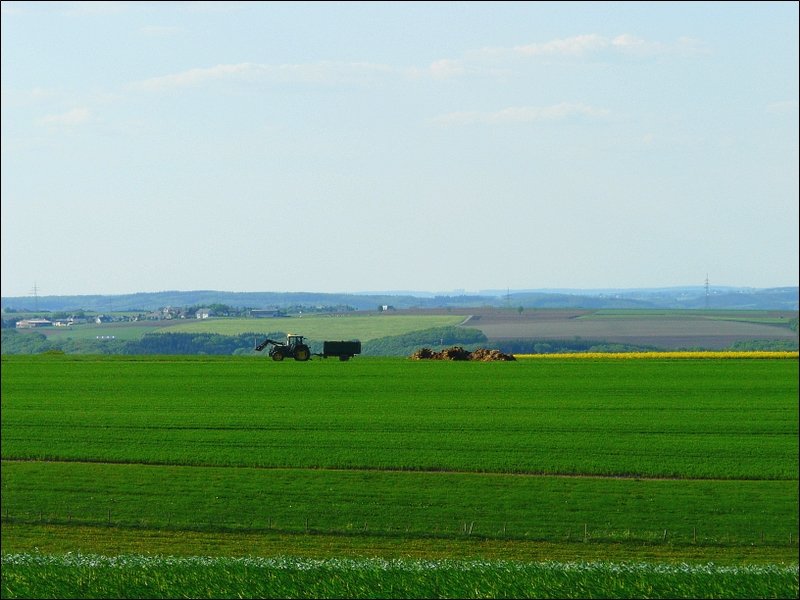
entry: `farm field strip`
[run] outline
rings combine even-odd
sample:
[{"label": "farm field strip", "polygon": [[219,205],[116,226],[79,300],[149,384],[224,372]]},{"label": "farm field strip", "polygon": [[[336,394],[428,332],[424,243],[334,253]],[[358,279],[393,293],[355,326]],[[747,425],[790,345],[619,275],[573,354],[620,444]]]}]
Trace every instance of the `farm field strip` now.
[{"label": "farm field strip", "polygon": [[143,361],[16,357],[4,360],[2,458],[223,466],[346,468],[661,477],[798,479],[797,362],[780,360],[626,361],[524,361],[500,364],[434,364],[396,359],[362,360],[346,365],[328,362],[276,364],[249,358],[221,360],[179,359]]},{"label": "farm field strip", "polygon": [[797,481],[732,481],[527,477],[494,474],[229,468],[83,463],[3,462],[3,517],[9,521],[241,531],[261,530],[381,533],[390,535],[455,536],[465,533],[491,538],[525,538],[558,541],[582,538],[589,530],[593,539],[656,541],[668,530],[671,542],[706,543],[757,541],[786,544],[797,527]]},{"label": "farm field strip", "polygon": [[167,556],[282,556],[290,553],[295,557],[323,558],[338,556],[358,557],[447,559],[452,558],[500,560],[531,562],[560,561],[627,561],[680,564],[701,564],[711,560],[720,565],[797,565],[797,545],[772,543],[762,539],[746,544],[707,544],[695,542],[676,544],[671,538],[650,543],[637,540],[610,542],[593,538],[590,531],[583,537],[552,541],[505,537],[493,538],[461,531],[459,535],[433,537],[363,531],[339,532],[281,532],[276,529],[247,531],[150,528],[112,524],[85,525],[76,523],[25,523],[5,518],[0,532],[4,553],[58,555],[78,552],[105,555],[143,554]]},{"label": "farm field strip", "polygon": [[71,327],[58,327],[43,329],[38,331],[54,341],[62,338],[85,339],[95,339],[99,337],[111,338],[119,340],[137,340],[146,334],[153,333],[156,329],[156,324],[147,322],[135,323],[93,324],[88,324]]},{"label": "farm field strip", "polygon": [[282,556],[269,558],[251,557],[224,558],[127,555],[111,557],[81,553],[55,557],[25,554],[3,556],[4,585],[12,585],[16,590],[38,585],[44,574],[49,594],[37,597],[70,598],[76,589],[82,598],[139,597],[230,597],[289,598],[303,590],[301,598],[373,598],[378,589],[381,597],[406,598],[450,597],[455,598],[554,598],[627,597],[669,598],[786,597],[797,593],[797,567],[775,566],[664,565],[646,563],[568,562],[527,563],[496,560],[439,560],[360,558],[313,559]]},{"label": "farm field strip", "polygon": [[577,336],[587,339],[605,339],[623,337],[654,338],[654,344],[658,338],[705,338],[710,337],[752,339],[797,339],[797,333],[787,327],[746,321],[697,319],[676,317],[660,319],[649,319],[644,327],[641,318],[619,316],[611,318],[581,318],[562,321],[538,320],[522,320],[518,322],[499,322],[495,323],[476,321],[465,326],[479,328],[490,339],[513,338],[534,338],[571,339]]},{"label": "farm field strip", "polygon": [[797,310],[735,310],[713,309],[598,309],[579,316],[580,319],[602,319],[625,318],[629,319],[636,318],[644,320],[651,319],[697,319],[745,321],[759,323],[769,323],[786,325],[790,319],[797,316]]},{"label": "farm field strip", "polygon": [[[479,438],[480,434],[468,431],[449,435],[443,440],[437,433],[367,432],[327,430],[323,432],[239,431],[161,431],[151,429],[129,433],[103,429],[74,432],[68,428],[55,431],[8,457],[45,460],[241,467],[302,467],[312,469],[343,469],[517,473],[663,478],[795,480],[797,473],[797,455],[791,453],[792,434],[757,436],[724,436],[624,433],[595,431],[538,433],[531,441],[504,442]],[[8,434],[3,446],[14,448],[24,442],[19,433]],[[67,445],[57,442],[52,435],[70,435]],[[614,437],[606,442],[597,438],[606,434]],[[736,452],[748,453],[741,459]]]},{"label": "farm field strip", "polygon": [[458,315],[386,315],[377,313],[369,316],[335,315],[255,319],[207,319],[171,324],[160,329],[156,332],[181,333],[213,333],[225,335],[236,335],[246,333],[265,333],[279,331],[301,334],[312,340],[323,340],[358,339],[364,342],[381,337],[404,334],[413,331],[437,327],[457,325],[464,320],[464,316]]}]

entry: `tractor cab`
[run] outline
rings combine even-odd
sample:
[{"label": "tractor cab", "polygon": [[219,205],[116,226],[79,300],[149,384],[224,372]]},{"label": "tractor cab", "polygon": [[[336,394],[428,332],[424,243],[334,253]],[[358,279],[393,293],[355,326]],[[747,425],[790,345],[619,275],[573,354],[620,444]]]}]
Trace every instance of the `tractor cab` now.
[{"label": "tractor cab", "polygon": [[288,334],[287,337],[287,345],[292,351],[296,346],[304,344],[304,336],[300,335]]}]

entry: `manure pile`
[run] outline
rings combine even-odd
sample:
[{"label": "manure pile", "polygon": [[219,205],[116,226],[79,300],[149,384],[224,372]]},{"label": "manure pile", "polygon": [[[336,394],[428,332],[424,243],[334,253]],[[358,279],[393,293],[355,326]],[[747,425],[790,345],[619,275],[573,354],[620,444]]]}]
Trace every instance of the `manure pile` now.
[{"label": "manure pile", "polygon": [[454,346],[438,352],[432,350],[428,348],[423,348],[414,352],[410,357],[412,360],[462,360],[485,361],[516,361],[514,355],[505,354],[495,349],[491,349],[479,348],[473,351],[469,351],[459,346]]}]

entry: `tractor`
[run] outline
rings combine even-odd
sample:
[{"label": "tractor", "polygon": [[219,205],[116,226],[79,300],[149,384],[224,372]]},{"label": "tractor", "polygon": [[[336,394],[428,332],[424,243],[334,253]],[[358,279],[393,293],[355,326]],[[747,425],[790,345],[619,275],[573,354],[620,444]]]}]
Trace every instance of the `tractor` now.
[{"label": "tractor", "polygon": [[274,361],[281,361],[287,357],[291,357],[298,361],[305,361],[309,360],[311,353],[309,347],[304,341],[304,336],[298,335],[288,334],[286,342],[277,341],[270,339],[266,339],[255,347],[255,351],[261,351],[269,344],[273,345],[268,352]]}]

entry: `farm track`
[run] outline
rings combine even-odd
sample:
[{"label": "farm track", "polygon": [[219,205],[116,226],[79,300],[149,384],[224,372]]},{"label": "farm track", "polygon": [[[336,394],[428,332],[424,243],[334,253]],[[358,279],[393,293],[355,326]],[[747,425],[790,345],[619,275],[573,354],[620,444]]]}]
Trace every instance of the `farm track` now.
[{"label": "farm track", "polygon": [[582,473],[507,472],[501,471],[477,471],[415,468],[349,467],[317,467],[295,466],[287,467],[247,465],[201,464],[190,464],[170,462],[154,462],[72,459],[3,458],[0,463],[78,464],[107,465],[133,465],[147,467],[173,467],[195,469],[211,468],[240,469],[281,472],[290,471],[359,473],[407,473],[437,475],[467,475],[528,478],[577,479],[659,481],[795,481],[791,478],[772,478],[768,479],[752,478],[677,477],[652,476],[637,474],[621,474],[611,475]]}]

